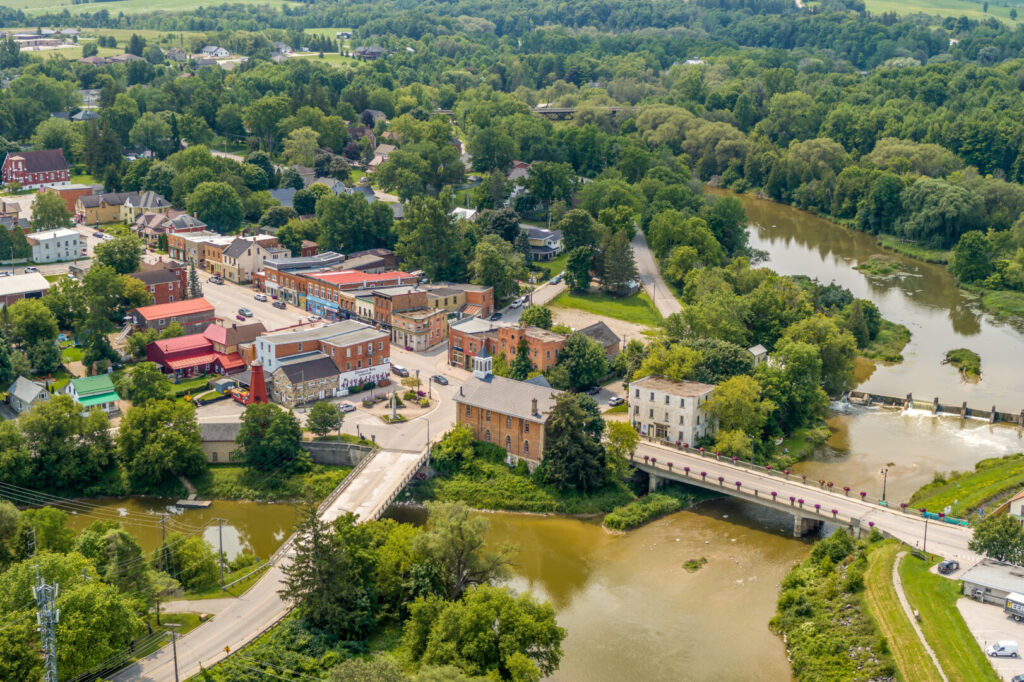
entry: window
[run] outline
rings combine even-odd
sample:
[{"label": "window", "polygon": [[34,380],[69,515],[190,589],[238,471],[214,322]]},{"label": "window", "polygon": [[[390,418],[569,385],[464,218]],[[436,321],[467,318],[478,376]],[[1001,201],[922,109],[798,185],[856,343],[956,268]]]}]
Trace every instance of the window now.
[{"label": "window", "polygon": [[524,420],[524,429],[526,433],[529,433],[530,429],[530,424],[529,422]]},{"label": "window", "polygon": [[700,415],[697,415],[697,419],[696,423],[699,427],[700,423]]},{"label": "window", "polygon": [[649,395],[651,396],[649,398],[652,402],[654,399],[654,393],[652,390]]},{"label": "window", "polygon": [[685,416],[680,416],[680,420],[679,422],[681,426],[684,426],[685,424]]},{"label": "window", "polygon": [[652,419],[654,418],[654,413],[653,408],[649,410],[649,418]]},{"label": "window", "polygon": [[684,398],[680,398],[680,408],[685,408],[685,400]]},{"label": "window", "polygon": [[511,418],[508,414],[506,417],[506,428],[511,428]]},{"label": "window", "polygon": [[639,389],[635,389],[635,397],[638,398],[640,397],[640,393]]},{"label": "window", "polygon": [[511,450],[511,439],[509,435],[506,435],[505,446],[506,451]]},{"label": "window", "polygon": [[492,442],[491,441],[491,433],[489,429],[485,431],[485,441],[488,443]]},{"label": "window", "polygon": [[683,441],[685,440],[684,433],[683,431],[679,431],[678,434],[678,439],[679,441]]},{"label": "window", "polygon": [[524,455],[529,455],[529,441],[524,441],[523,449]]},{"label": "window", "polygon": [[639,415],[639,407],[640,406],[636,405],[634,407],[634,415]]},{"label": "window", "polygon": [[670,397],[671,396],[667,395],[665,397],[665,404],[668,405],[670,404]]},{"label": "window", "polygon": [[470,405],[466,405],[466,416],[469,417],[471,416],[471,409],[472,409]]},{"label": "window", "polygon": [[486,412],[485,418],[487,422],[490,422],[491,418],[491,412],[492,411],[488,410]]}]

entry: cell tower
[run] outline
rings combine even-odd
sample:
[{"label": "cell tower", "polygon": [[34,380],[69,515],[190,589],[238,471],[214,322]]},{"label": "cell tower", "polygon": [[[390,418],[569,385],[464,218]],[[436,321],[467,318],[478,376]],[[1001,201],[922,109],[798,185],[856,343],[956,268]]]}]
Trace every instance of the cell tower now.
[{"label": "cell tower", "polygon": [[56,635],[55,627],[59,621],[60,612],[55,607],[55,601],[59,593],[59,584],[49,585],[40,577],[37,564],[36,568],[37,580],[33,588],[33,593],[37,606],[37,629],[40,634],[44,658],[45,669],[43,682],[58,682]]}]

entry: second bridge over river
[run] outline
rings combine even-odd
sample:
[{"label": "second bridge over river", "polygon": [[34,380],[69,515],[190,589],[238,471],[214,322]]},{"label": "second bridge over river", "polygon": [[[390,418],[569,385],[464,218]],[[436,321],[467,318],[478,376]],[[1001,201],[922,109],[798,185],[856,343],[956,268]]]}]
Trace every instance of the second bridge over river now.
[{"label": "second bridge over river", "polygon": [[794,534],[800,536],[821,526],[826,521],[865,532],[875,528],[908,544],[948,558],[957,558],[962,561],[981,558],[967,548],[972,534],[969,528],[923,517],[917,509],[899,506],[886,506],[858,491],[830,490],[794,474],[789,475],[769,468],[740,463],[710,453],[642,442],[633,463],[651,476],[651,488],[655,490],[662,480],[672,480],[708,489],[792,515],[794,519]]}]

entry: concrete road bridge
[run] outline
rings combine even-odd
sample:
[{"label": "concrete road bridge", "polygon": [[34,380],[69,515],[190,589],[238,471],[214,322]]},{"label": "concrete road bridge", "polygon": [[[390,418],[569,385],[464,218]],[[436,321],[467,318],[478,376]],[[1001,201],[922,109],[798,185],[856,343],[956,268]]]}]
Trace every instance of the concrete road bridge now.
[{"label": "concrete road bridge", "polygon": [[[291,610],[292,605],[281,597],[279,592],[284,586],[284,569],[294,558],[293,535],[283,544],[269,561],[264,574],[249,590],[212,619],[177,640],[177,676],[175,672],[172,647],[168,645],[119,672],[111,678],[119,681],[140,680],[163,682],[188,679],[242,648],[278,622]],[[378,519],[428,459],[429,451],[380,450],[363,460],[344,480],[319,507],[319,516],[329,522],[347,513],[357,513],[360,522]],[[201,610],[202,603],[197,601],[197,610]]]},{"label": "concrete road bridge", "polygon": [[786,473],[717,456],[713,453],[642,442],[633,463],[649,474],[651,489],[655,490],[664,480],[673,480],[711,490],[789,514],[794,517],[794,535],[800,536],[816,530],[828,522],[847,527],[858,533],[875,528],[908,544],[948,558],[957,558],[962,562],[981,558],[967,548],[972,534],[971,528],[923,517],[919,510],[906,506],[886,506],[859,491],[831,489],[817,481],[808,481],[799,475]]}]

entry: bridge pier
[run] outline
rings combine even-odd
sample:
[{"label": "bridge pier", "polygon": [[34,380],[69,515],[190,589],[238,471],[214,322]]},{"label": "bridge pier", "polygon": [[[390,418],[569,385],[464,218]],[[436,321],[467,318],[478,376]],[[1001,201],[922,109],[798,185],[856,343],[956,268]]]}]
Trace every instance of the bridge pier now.
[{"label": "bridge pier", "polygon": [[965,400],[962,404],[962,405],[960,413],[961,419],[965,419],[967,415],[967,403]]},{"label": "bridge pier", "polygon": [[824,520],[816,518],[798,515],[794,515],[793,535],[798,538],[817,533],[824,524]]},{"label": "bridge pier", "polygon": [[913,404],[913,400],[912,393],[908,393],[905,400],[904,409],[908,409],[912,408]]},{"label": "bridge pier", "polygon": [[659,488],[663,481],[663,478],[653,473],[649,473],[649,493],[653,493]]},{"label": "bridge pier", "polygon": [[995,423],[996,419],[996,405],[993,405],[992,408],[990,415],[990,423]]},{"label": "bridge pier", "polygon": [[936,415],[937,414],[939,407],[939,398],[935,397],[933,401],[932,415]]}]

